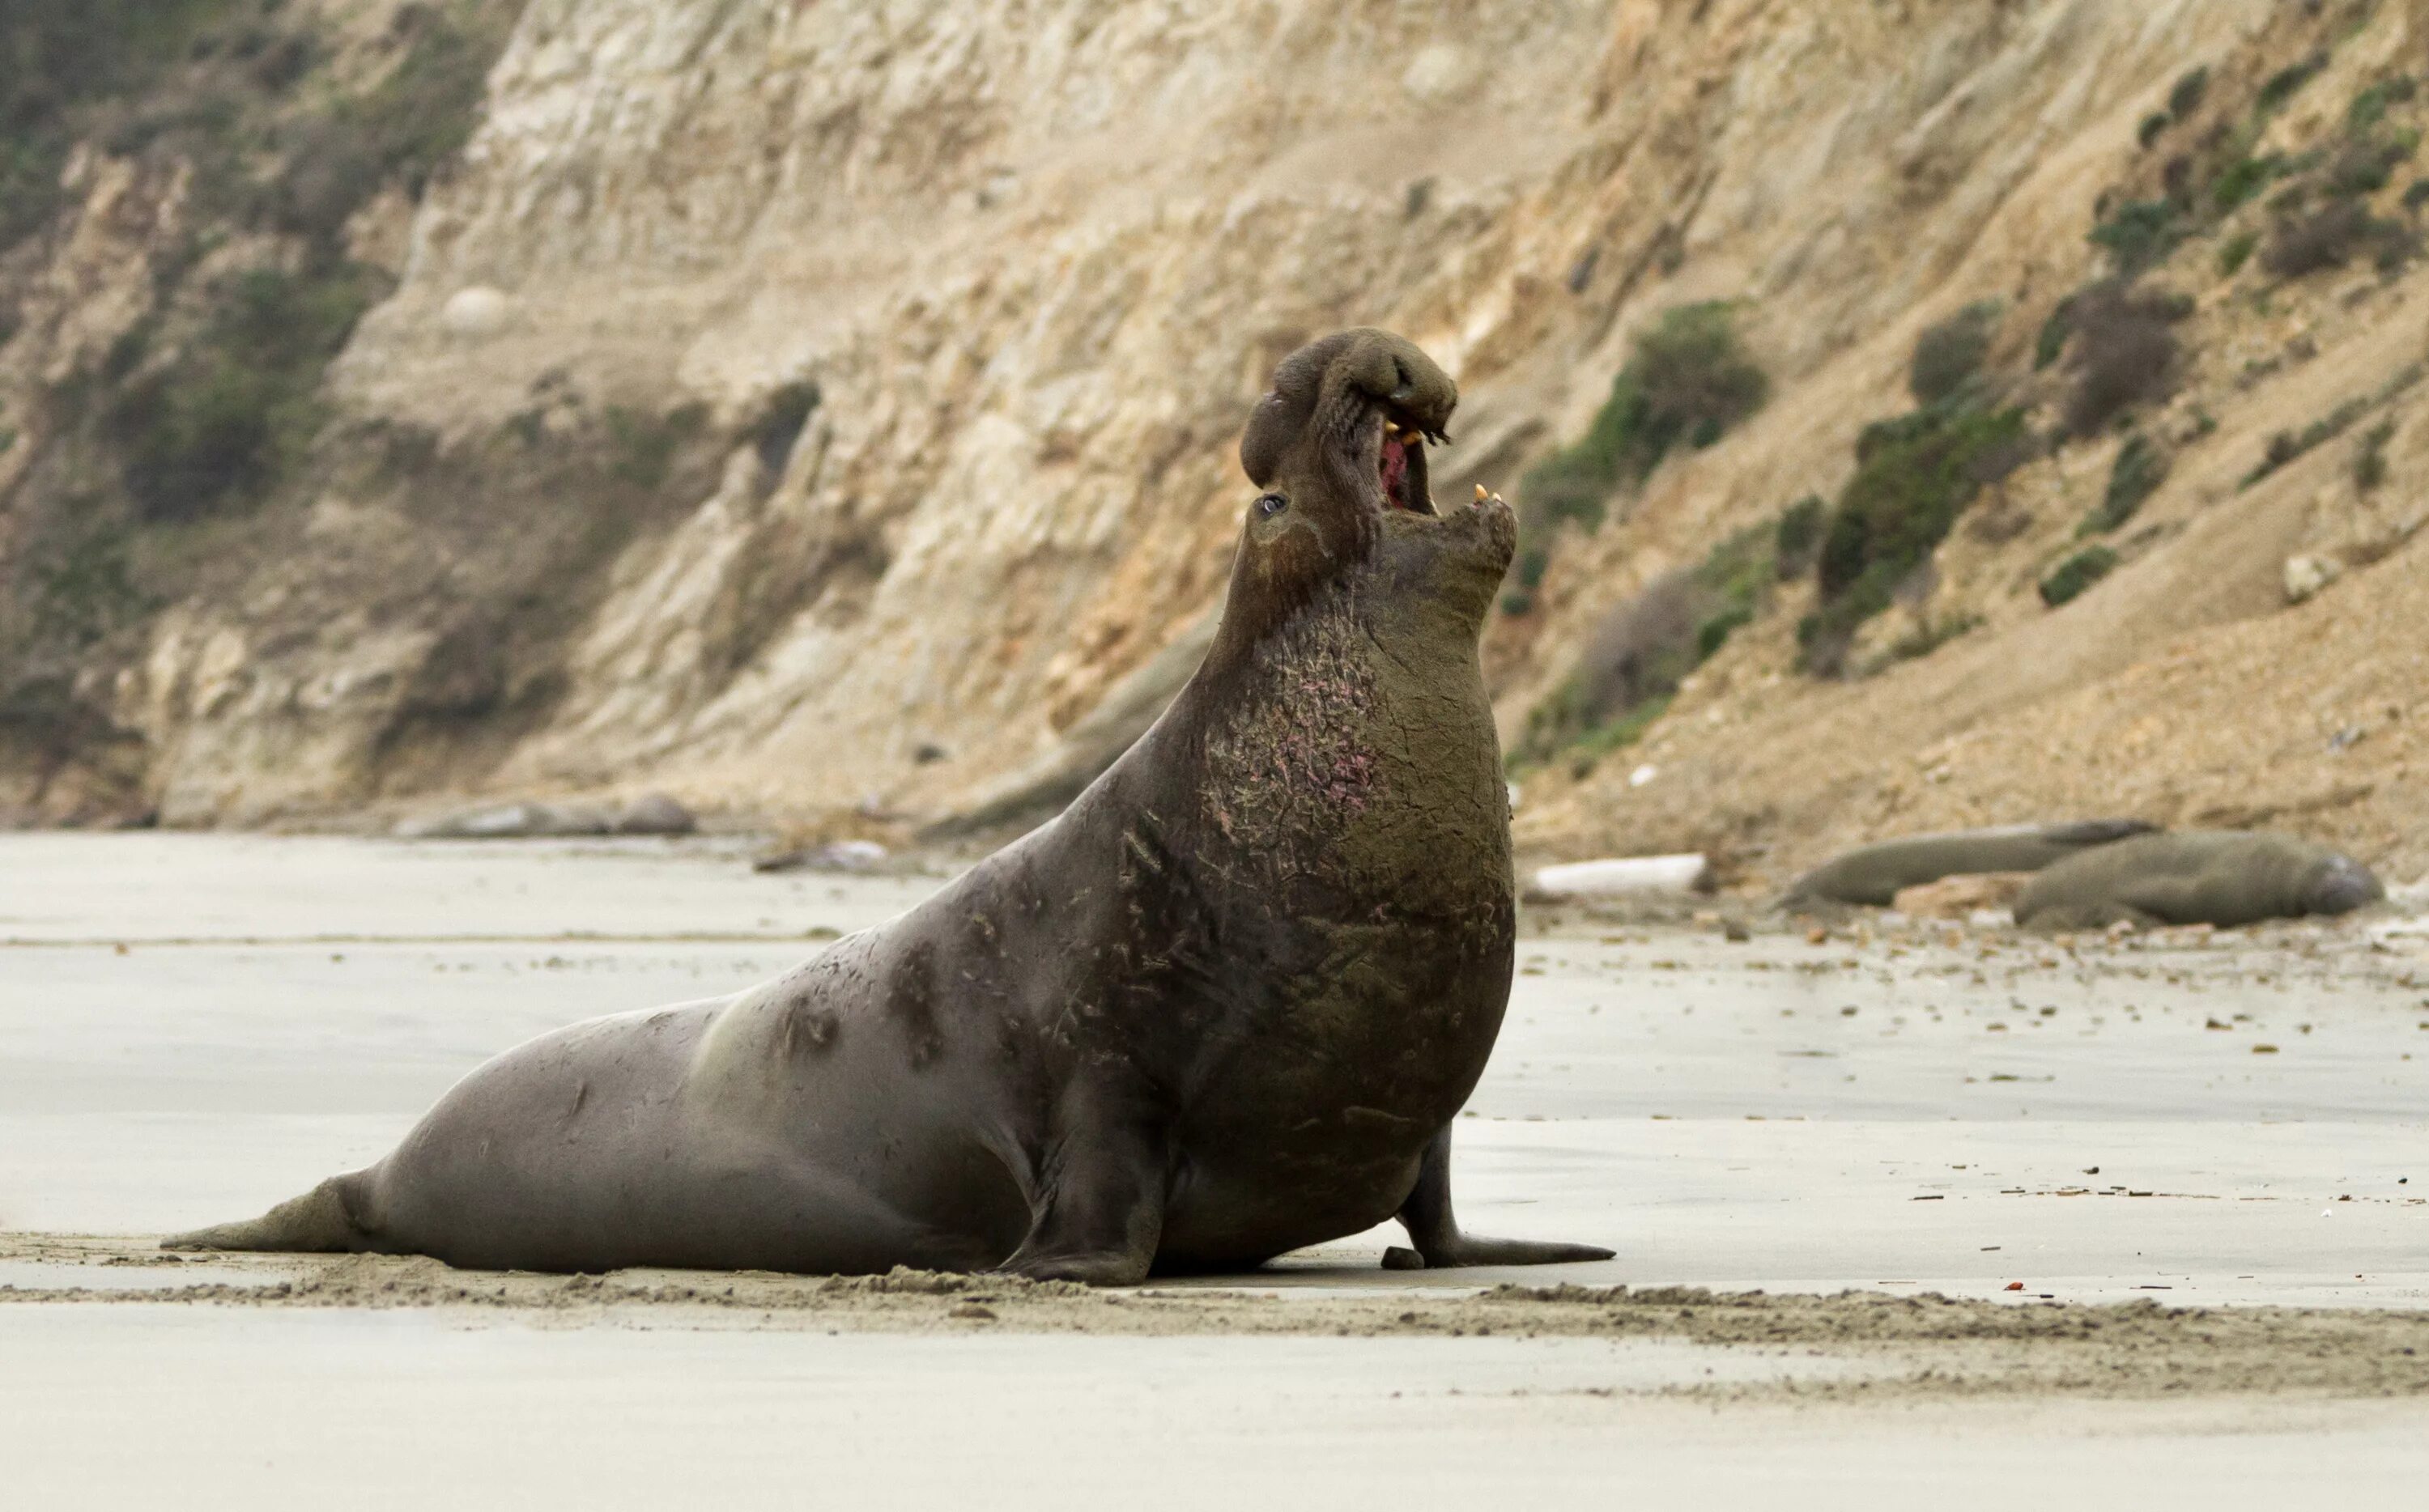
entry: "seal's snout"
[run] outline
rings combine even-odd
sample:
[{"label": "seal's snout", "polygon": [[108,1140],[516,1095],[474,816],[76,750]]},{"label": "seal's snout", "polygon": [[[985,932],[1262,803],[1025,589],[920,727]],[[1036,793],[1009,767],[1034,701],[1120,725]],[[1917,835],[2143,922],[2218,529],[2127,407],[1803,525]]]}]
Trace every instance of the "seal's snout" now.
[{"label": "seal's snout", "polygon": [[1448,444],[1447,426],[1458,399],[1456,385],[1414,345],[1387,332],[1358,331],[1342,361],[1347,388],[1373,408],[1374,466],[1382,508],[1429,516],[1439,514],[1429,491],[1427,444]]},{"label": "seal's snout", "polygon": [[2307,900],[2311,912],[2325,915],[2343,914],[2378,901],[2385,896],[2383,886],[2369,869],[2349,856],[2338,855],[2326,865]]}]

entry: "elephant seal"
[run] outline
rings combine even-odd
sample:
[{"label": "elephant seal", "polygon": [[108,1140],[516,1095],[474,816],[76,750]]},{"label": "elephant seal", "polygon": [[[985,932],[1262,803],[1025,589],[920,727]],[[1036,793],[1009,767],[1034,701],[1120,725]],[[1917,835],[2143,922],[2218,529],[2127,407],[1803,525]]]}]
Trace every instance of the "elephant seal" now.
[{"label": "elephant seal", "polygon": [[2087,849],[2154,831],[2155,826],[2133,819],[2102,819],[2057,824],[2030,824],[1919,835],[1865,846],[1839,856],[1795,879],[1782,896],[1783,906],[1832,903],[1887,907],[1899,891],[1959,874],[2034,872]]},{"label": "elephant seal", "polygon": [[1497,498],[1437,514],[1427,486],[1424,438],[1440,436],[1457,397],[1452,382],[1405,339],[1363,329],[1320,339],[1282,361],[1240,448],[1253,485],[1220,628],[1202,665],[1162,718],[1068,808],[898,919],[844,940],[786,976],[733,996],[581,1022],[512,1049],[470,1074],[385,1158],[253,1219],[166,1241],[171,1247],[424,1253],[459,1266],[594,1272],[636,1265],[868,1274],[901,1265],[1119,1284],[1162,1272],[1235,1270],[1398,1216],[1425,1266],[1605,1259],[1605,1248],[1472,1237],[1456,1224],[1449,1191],[1450,1127],[1494,1046],[1512,978],[1514,912],[1507,799],[1479,657],[1479,630],[1514,549],[1513,516]]},{"label": "elephant seal", "polygon": [[2042,930],[2098,929],[2123,921],[2143,926],[2206,924],[2230,929],[2271,918],[2345,913],[2383,898],[2383,885],[2366,866],[2349,856],[2290,836],[2271,832],[2188,831],[2142,836],[2068,859],[2044,870],[2027,886],[2014,908],[2019,926]]}]

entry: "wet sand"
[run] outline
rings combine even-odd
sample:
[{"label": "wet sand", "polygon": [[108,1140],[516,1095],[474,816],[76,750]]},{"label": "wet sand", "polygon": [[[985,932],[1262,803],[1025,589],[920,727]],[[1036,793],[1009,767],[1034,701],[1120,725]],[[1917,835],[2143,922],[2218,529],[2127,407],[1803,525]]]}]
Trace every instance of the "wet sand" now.
[{"label": "wet sand", "polygon": [[[0,1421],[35,1428],[14,1468],[63,1504],[154,1492],[196,1500],[181,1464],[223,1465],[200,1504],[241,1502],[256,1448],[285,1483],[358,1488],[361,1463],[596,1485],[606,1505],[647,1499],[651,1442],[691,1444],[728,1500],[792,1505],[770,1428],[857,1466],[850,1505],[911,1504],[983,1486],[988,1463],[1109,1488],[1201,1461],[1249,1487],[1628,1488],[1896,1505],[1982,1492],[1985,1475],[2047,1494],[2211,1487],[2225,1505],[2418,1482],[2429,1459],[2429,936],[2404,921],[2065,945],[1944,926],[1830,937],[1557,922],[1527,940],[1509,1027],[1459,1132],[1462,1213],[1474,1227],[1608,1243],[1617,1259],[1548,1271],[1383,1273],[1380,1228],[1260,1272],[1099,1295],[982,1278],[871,1283],[634,1271],[600,1279],[480,1275],[411,1259],[159,1256],[151,1235],[253,1211],[382,1152],[447,1083],[494,1051],[570,1019],[738,988],[920,896],[925,879],[754,876],[715,843],[456,846],[242,836],[0,836]],[[95,1454],[130,1420],[156,1424],[160,1454]],[[505,1422],[554,1436],[537,1457],[506,1454]],[[969,1452],[903,1454],[924,1422]],[[381,1415],[423,1447],[419,1460],[385,1438]]]}]

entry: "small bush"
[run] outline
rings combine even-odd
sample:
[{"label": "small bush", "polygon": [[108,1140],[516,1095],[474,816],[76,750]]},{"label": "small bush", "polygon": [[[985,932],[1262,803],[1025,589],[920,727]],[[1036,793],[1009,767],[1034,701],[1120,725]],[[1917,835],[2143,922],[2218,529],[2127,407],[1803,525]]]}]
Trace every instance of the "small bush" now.
[{"label": "small bush", "polygon": [[46,224],[64,202],[58,176],[76,140],[90,126],[94,106],[112,98],[145,95],[158,73],[190,56],[204,29],[231,8],[227,0],[9,0],[0,8],[0,252]]},{"label": "small bush", "polygon": [[429,176],[459,154],[480,124],[487,73],[503,45],[504,34],[484,35],[466,29],[449,13],[434,6],[406,6],[398,11],[393,29],[409,38],[408,51],[392,72],[360,103],[359,116],[386,173],[404,181],[409,193],[419,198]]},{"label": "small bush", "polygon": [[2294,94],[2327,67],[2329,56],[2322,50],[2272,74],[2262,86],[2256,98],[2256,109],[2264,114],[2275,112],[2289,103]]},{"label": "small bush", "polygon": [[2352,397],[2299,433],[2285,431],[2275,433],[2267,445],[2262,461],[2242,479],[2239,487],[2249,487],[2347,430],[2377,403],[2382,403],[2403,389],[2391,382],[2376,398]]},{"label": "small bush", "polygon": [[1823,535],[1827,505],[1819,495],[1808,495],[1784,511],[1775,529],[1775,553],[1776,574],[1782,581],[1800,576],[1813,567]]},{"label": "small bush", "polygon": [[4,252],[51,220],[62,198],[58,183],[68,149],[63,134],[28,135],[15,140],[0,139],[0,252]]},{"label": "small bush", "polygon": [[2163,259],[2186,235],[2174,205],[2162,199],[2128,202],[2093,226],[2088,239],[2108,252],[2115,274],[2129,280]]},{"label": "small bush", "polygon": [[2421,254],[2421,244],[2420,235],[2411,228],[2394,222],[2382,220],[2376,222],[2371,244],[2373,267],[2383,275],[2393,276]]},{"label": "small bush", "polygon": [[342,116],[317,116],[296,122],[285,135],[286,163],[280,174],[263,189],[259,208],[279,228],[315,240],[327,249],[335,249],[350,218],[380,183],[377,145],[355,120]]},{"label": "small bush", "polygon": [[136,583],[130,570],[125,532],[100,515],[100,501],[88,498],[73,501],[83,528],[52,555],[32,565],[33,610],[39,634],[75,647],[89,646],[154,606]]},{"label": "small bush", "polygon": [[2384,485],[2388,475],[2385,449],[2394,433],[2395,425],[2391,419],[2383,419],[2365,434],[2355,452],[2353,468],[2354,481],[2358,491],[2370,494]]},{"label": "small bush", "polygon": [[[1567,753],[1572,777],[1582,780],[1602,759],[1637,742],[1667,711],[1675,695],[1665,693],[1630,708],[1622,715],[1586,730],[1551,754]],[[1523,766],[1526,763],[1521,759],[1511,764]]]},{"label": "small bush", "polygon": [[267,191],[267,209],[276,224],[333,248],[350,217],[385,183],[399,182],[418,199],[432,174],[459,153],[481,122],[487,74],[504,40],[466,30],[449,13],[430,6],[407,6],[398,12],[394,31],[406,41],[404,56],[385,77],[362,95],[338,99],[326,111],[292,123],[282,144],[286,166]]},{"label": "small bush", "polygon": [[2205,65],[2196,67],[2180,76],[2172,87],[2168,104],[2169,114],[2177,121],[2186,118],[2198,108],[2206,96],[2210,75],[2210,70]]},{"label": "small bush", "polygon": [[2265,447],[2263,460],[2242,479],[2240,486],[2248,487],[2299,458],[2307,448],[2302,439],[2294,432],[2282,430],[2273,434]]},{"label": "small bush", "polygon": [[2137,137],[2139,145],[2146,150],[2165,132],[2172,123],[2171,116],[2163,112],[2156,112],[2143,118],[2138,128]]},{"label": "small bush", "polygon": [[1611,453],[1634,482],[1649,474],[1670,449],[1682,441],[1698,449],[1713,444],[1731,427],[1759,410],[1770,395],[1768,376],[1746,354],[1735,332],[1732,306],[1714,302],[1667,311],[1651,332],[1640,337],[1625,377],[1634,388],[1625,433],[1612,437]]},{"label": "small bush", "polygon": [[2133,291],[2115,280],[2079,291],[2070,320],[2077,337],[2074,344],[2076,379],[2063,404],[2066,429],[2077,437],[2097,434],[2118,416],[2136,404],[2158,401],[2173,389],[2179,346],[2170,327],[2190,311],[2186,302],[2174,295]]},{"label": "small bush", "polygon": [[2035,347],[2034,365],[2036,372],[2044,370],[2056,362],[2062,354],[2067,341],[2073,333],[2073,321],[2077,295],[2070,295],[2059,301],[2045,320],[2037,336]]},{"label": "small bush", "polygon": [[2075,553],[2040,583],[2038,590],[2046,606],[2055,608],[2072,600],[2112,571],[2119,562],[2117,553],[2106,546],[2092,546]]},{"label": "small bush", "polygon": [[1694,663],[1696,625],[1704,605],[1689,571],[1667,573],[1604,616],[1589,637],[1577,668],[1552,695],[1531,711],[1513,757],[1518,764],[1546,761],[1650,703],[1667,698]]},{"label": "small bush", "polygon": [[2257,233],[2244,231],[2230,237],[2221,247],[2218,256],[2218,266],[2222,276],[2232,278],[2244,265],[2258,244]]},{"label": "small bush", "polygon": [[261,269],[239,274],[219,291],[211,319],[167,367],[131,381],[121,390],[106,419],[121,449],[124,477],[143,518],[156,521],[199,518],[241,495],[257,499],[274,487],[322,421],[317,391],[322,373],[376,294],[377,275],[351,265],[332,265],[299,273]]},{"label": "small bush", "polygon": [[769,474],[782,474],[798,437],[822,398],[818,384],[807,381],[795,381],[781,386],[768,396],[747,434]]},{"label": "small bush", "polygon": [[1982,301],[1969,304],[1950,318],[1927,328],[1917,340],[1909,367],[1909,389],[1918,404],[1928,405],[1949,398],[1980,372],[2003,308],[1997,301]]},{"label": "small bush", "polygon": [[1582,439],[1545,457],[1527,471],[1520,482],[1522,545],[1515,570],[1520,595],[1503,600],[1505,612],[1525,613],[1548,565],[1548,541],[1564,519],[1598,528],[1613,494],[1642,482],[1677,444],[1706,447],[1761,406],[1770,392],[1767,375],[1748,357],[1736,335],[1732,306],[1716,302],[1674,308],[1636,337],[1630,359],[1614,380],[1611,390]]},{"label": "small bush", "polygon": [[2391,105],[2411,101],[2417,91],[2417,85],[2409,76],[2399,75],[2371,86],[2358,92],[2348,107],[2348,129],[2357,134],[2370,131],[2383,120]]},{"label": "small bush", "polygon": [[2395,169],[2411,157],[2418,149],[2418,137],[2404,132],[2388,139],[2367,139],[2349,141],[2329,163],[2325,187],[2332,197],[2354,198],[2374,193],[2391,182]]},{"label": "small bush", "polygon": [[2078,536],[2111,532],[2128,521],[2167,476],[2171,463],[2165,452],[2139,433],[2126,440],[2114,460],[2102,503],[2085,517],[2076,533]]},{"label": "small bush", "polygon": [[1604,618],[1589,640],[1578,674],[1583,721],[1589,729],[1615,714],[1672,689],[1694,666],[1698,627],[1710,611],[1709,600],[1689,570],[1680,569],[1661,577]]},{"label": "small bush", "polygon": [[1857,626],[1889,606],[1895,586],[1928,560],[1962,511],[2015,452],[2025,432],[2024,412],[1950,406],[1929,409],[1869,427],[1858,444],[1859,465],[1826,523],[1816,565],[1821,605],[1799,628],[1800,660],[1809,672],[1835,675]]},{"label": "small bush", "polygon": [[1659,715],[1686,676],[1718,651],[1735,631],[1753,620],[1776,578],[1776,526],[1744,530],[1715,546],[1696,567],[1666,573],[1606,616],[1590,636],[1578,667],[1555,694],[1530,713],[1514,759],[1522,763],[1547,760],[1563,750],[1578,748],[1591,757],[1628,743]]},{"label": "small bush", "polygon": [[2291,279],[2347,265],[2365,246],[2382,248],[2403,245],[2403,227],[2371,215],[2362,204],[2340,199],[2307,216],[2287,220],[2277,227],[2262,255],[2264,269],[2278,278]]},{"label": "small bush", "polygon": [[2284,158],[2272,155],[2265,157],[2242,157],[2229,164],[2211,184],[2211,201],[2214,213],[2224,216],[2256,196],[2286,170]]}]

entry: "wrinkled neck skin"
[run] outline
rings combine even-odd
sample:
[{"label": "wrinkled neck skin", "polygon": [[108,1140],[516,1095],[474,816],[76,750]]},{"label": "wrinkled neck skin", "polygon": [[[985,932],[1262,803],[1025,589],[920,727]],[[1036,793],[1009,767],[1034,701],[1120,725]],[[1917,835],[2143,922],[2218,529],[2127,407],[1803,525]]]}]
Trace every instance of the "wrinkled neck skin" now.
[{"label": "wrinkled neck skin", "polygon": [[1206,662],[1161,723],[1107,776],[1107,793],[1180,854],[1255,892],[1255,906],[1282,906],[1309,918],[1362,913],[1382,923],[1400,909],[1421,916],[1507,912],[1511,888],[1506,789],[1477,649],[1482,623],[1508,560],[1515,530],[1505,506],[1458,508],[1446,519],[1400,512],[1369,516],[1363,553],[1341,573],[1281,604],[1256,595],[1255,564],[1244,547],[1225,620]]},{"label": "wrinkled neck skin", "polygon": [[1434,513],[1420,436],[1439,436],[1456,402],[1455,386],[1422,353],[1393,334],[1361,328],[1313,342],[1283,362],[1242,436],[1242,468],[1277,509],[1248,508],[1218,633],[1204,663],[1164,718],[1106,777],[1100,797],[1131,818],[1128,849],[1168,846],[1198,878],[1192,889],[1234,906],[1312,919],[1361,915],[1380,924],[1403,908],[1427,916],[1511,912],[1508,815],[1497,745],[1477,652],[1483,623],[1515,546],[1514,518],[1497,499]]}]

